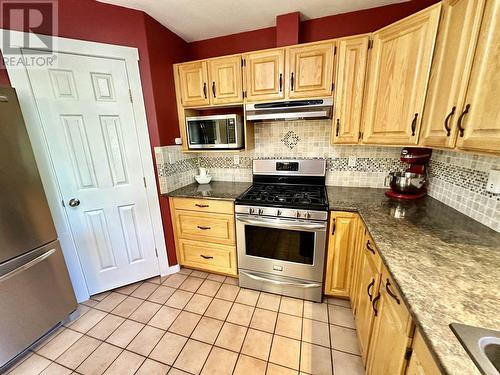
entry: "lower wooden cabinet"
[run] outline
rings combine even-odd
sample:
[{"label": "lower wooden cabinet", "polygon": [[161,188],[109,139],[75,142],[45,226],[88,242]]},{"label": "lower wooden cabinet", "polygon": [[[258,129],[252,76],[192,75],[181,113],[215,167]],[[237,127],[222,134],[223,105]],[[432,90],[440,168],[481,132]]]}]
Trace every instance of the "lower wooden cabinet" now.
[{"label": "lower wooden cabinet", "polygon": [[405,375],[439,375],[442,373],[433,358],[421,335],[420,331],[416,330],[414,335],[411,356],[409,360]]}]

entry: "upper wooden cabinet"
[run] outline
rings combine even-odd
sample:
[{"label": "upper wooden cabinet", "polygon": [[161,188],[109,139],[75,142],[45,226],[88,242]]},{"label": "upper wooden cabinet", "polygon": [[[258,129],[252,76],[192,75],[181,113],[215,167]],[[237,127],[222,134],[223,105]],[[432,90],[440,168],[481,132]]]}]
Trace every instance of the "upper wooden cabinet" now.
[{"label": "upper wooden cabinet", "polygon": [[288,79],[286,80],[288,97],[292,99],[310,97],[324,97],[332,94],[334,55],[334,42],[328,42],[324,43],[316,43],[308,45],[289,47],[287,51],[288,55],[288,62],[287,66],[288,72]]},{"label": "upper wooden cabinet", "polygon": [[275,100],[283,99],[285,96],[284,82],[285,68],[285,49],[281,48],[278,49],[268,50],[250,53],[243,55],[245,66],[245,77],[246,97],[248,101]]},{"label": "upper wooden cabinet", "polygon": [[242,60],[240,55],[213,59],[208,60],[208,69],[211,82],[211,100],[212,104],[238,103],[243,101],[242,74]]},{"label": "upper wooden cabinet", "polygon": [[485,0],[470,1],[466,0],[449,0],[443,2],[443,7],[436,44],[436,48],[432,65],[428,91],[424,108],[422,122],[423,126],[420,139],[420,144],[426,146],[445,147],[454,148],[457,135],[457,120],[464,105],[467,85],[484,8]]},{"label": "upper wooden cabinet", "polygon": [[401,145],[416,144],[418,140],[418,136],[428,79],[440,13],[441,4],[437,4],[373,33],[373,47],[368,75],[366,102],[364,106],[364,131],[363,142],[368,143]]},{"label": "upper wooden cabinet", "polygon": [[211,102],[208,94],[208,78],[207,65],[206,61],[197,61],[195,62],[187,63],[178,65],[178,80],[180,87],[176,87],[180,92],[181,101],[183,106],[188,107],[208,105]]},{"label": "upper wooden cabinet", "polygon": [[363,98],[368,52],[369,35],[363,35],[354,37],[340,39],[337,43],[338,47],[336,77],[335,82],[333,128],[331,142],[339,144],[347,144],[358,143],[360,133]]},{"label": "upper wooden cabinet", "polygon": [[463,108],[457,108],[458,113],[457,126],[458,133],[457,144],[458,148],[477,151],[500,152],[500,107],[499,103],[500,91],[500,1],[487,1],[485,7],[473,62],[466,96]]}]

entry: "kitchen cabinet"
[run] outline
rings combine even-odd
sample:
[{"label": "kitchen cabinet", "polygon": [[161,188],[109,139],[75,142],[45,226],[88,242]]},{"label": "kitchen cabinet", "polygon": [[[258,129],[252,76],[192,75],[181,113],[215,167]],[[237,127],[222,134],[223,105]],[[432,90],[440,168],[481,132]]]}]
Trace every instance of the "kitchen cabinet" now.
[{"label": "kitchen cabinet", "polygon": [[457,108],[457,128],[458,132],[457,147],[465,150],[491,152],[500,152],[500,108],[498,104],[500,93],[500,1],[487,1],[485,7],[471,71],[463,108]]},{"label": "kitchen cabinet", "polygon": [[182,198],[170,198],[169,201],[176,248],[177,259],[180,265],[200,269],[205,271],[221,273],[229,275],[237,275],[234,206],[233,202],[229,201],[217,200]]},{"label": "kitchen cabinet", "polygon": [[322,97],[330,96],[332,94],[334,55],[334,42],[329,42],[315,43],[290,47],[287,49],[288,59],[287,69],[288,71],[286,83],[288,97],[291,99],[301,98]]},{"label": "kitchen cabinet", "polygon": [[364,223],[360,217],[359,217],[356,229],[356,235],[354,253],[352,271],[351,283],[351,287],[349,291],[353,312],[356,316],[357,310],[358,294],[360,282],[360,264],[361,260],[362,252],[364,248],[364,240],[367,232]]},{"label": "kitchen cabinet", "polygon": [[284,79],[285,71],[285,49],[282,48],[254,52],[243,55],[244,62],[245,78],[246,100],[252,102],[266,100],[270,101],[283,99],[285,96]]},{"label": "kitchen cabinet", "polygon": [[464,106],[467,85],[484,8],[485,0],[470,1],[466,0],[448,0],[443,2],[443,6],[435,52],[432,64],[428,90],[426,98],[422,120],[422,128],[420,144],[424,146],[450,148],[454,148],[457,136],[457,120]]},{"label": "kitchen cabinet", "polygon": [[361,118],[368,54],[369,34],[357,36],[339,39],[337,43],[338,48],[334,98],[334,109],[333,124],[331,142],[335,144],[357,144],[360,138]]},{"label": "kitchen cabinet", "polygon": [[411,355],[408,364],[405,374],[408,375],[438,375],[442,374],[431,353],[425,343],[419,330],[415,330],[415,334],[413,339]]},{"label": "kitchen cabinet", "polygon": [[180,99],[184,107],[204,106],[209,105],[210,101],[208,90],[208,74],[206,61],[198,61],[177,65],[177,71],[179,86],[177,89],[180,93]]},{"label": "kitchen cabinet", "polygon": [[352,264],[356,242],[356,232],[358,219],[358,215],[354,213],[344,212],[331,212],[330,219],[330,234],[329,238],[325,282],[325,294],[340,297],[349,297],[349,293],[351,281]]},{"label": "kitchen cabinet", "polygon": [[363,142],[375,144],[409,145],[417,143],[428,79],[441,7],[439,3],[379,30],[372,34],[373,42],[368,73],[366,101],[364,105],[363,124],[364,122]]},{"label": "kitchen cabinet", "polygon": [[386,375],[384,374],[402,375],[406,367],[406,354],[409,349],[414,327],[409,312],[404,304],[401,296],[397,290],[386,269],[383,268],[380,289],[377,295],[372,301],[372,305],[374,317],[374,323],[370,338],[369,353],[367,365],[367,374],[374,375]]}]

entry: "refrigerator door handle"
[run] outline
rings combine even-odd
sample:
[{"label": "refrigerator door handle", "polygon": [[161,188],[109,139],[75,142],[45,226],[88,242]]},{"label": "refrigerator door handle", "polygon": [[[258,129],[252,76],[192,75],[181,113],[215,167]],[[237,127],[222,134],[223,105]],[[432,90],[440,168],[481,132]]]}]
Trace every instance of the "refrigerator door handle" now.
[{"label": "refrigerator door handle", "polygon": [[56,249],[52,249],[42,254],[34,259],[7,273],[1,276],[0,277],[0,283],[30,268],[46,259],[56,252]]}]

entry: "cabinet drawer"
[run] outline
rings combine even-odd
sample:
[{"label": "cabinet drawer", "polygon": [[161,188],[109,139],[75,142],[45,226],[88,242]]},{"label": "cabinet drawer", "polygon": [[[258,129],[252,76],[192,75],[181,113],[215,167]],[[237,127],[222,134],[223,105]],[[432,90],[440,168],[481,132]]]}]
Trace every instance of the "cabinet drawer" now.
[{"label": "cabinet drawer", "polygon": [[409,311],[406,306],[403,300],[400,292],[398,288],[395,283],[390,276],[388,271],[384,266],[382,272],[382,277],[380,283],[380,293],[386,295],[389,302],[401,325],[401,330],[410,338],[413,334],[413,326],[411,317]]},{"label": "cabinet drawer", "polygon": [[233,201],[216,200],[204,199],[182,198],[171,198],[175,209],[188,210],[200,212],[222,213],[227,214],[233,214],[234,212]]},{"label": "cabinet drawer", "polygon": [[234,245],[235,243],[234,216],[226,214],[217,214],[200,212],[196,212],[184,210],[175,210],[175,220],[178,238],[197,240],[209,242],[213,242],[230,245]]},{"label": "cabinet drawer", "polygon": [[180,256],[180,265],[189,266],[209,271],[213,271],[227,274],[236,275],[236,250],[234,246],[228,246],[204,242],[180,239],[177,242],[179,247],[178,252]]}]

